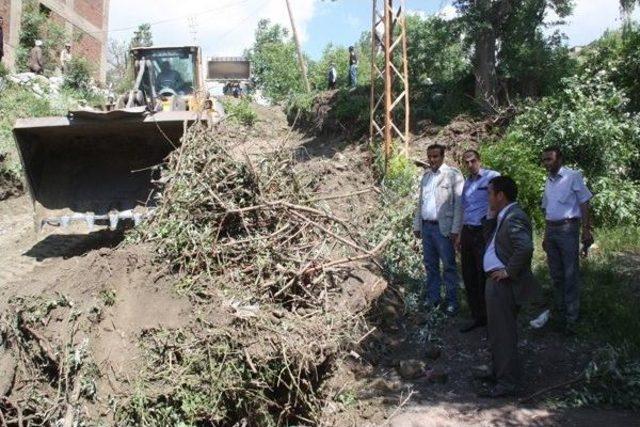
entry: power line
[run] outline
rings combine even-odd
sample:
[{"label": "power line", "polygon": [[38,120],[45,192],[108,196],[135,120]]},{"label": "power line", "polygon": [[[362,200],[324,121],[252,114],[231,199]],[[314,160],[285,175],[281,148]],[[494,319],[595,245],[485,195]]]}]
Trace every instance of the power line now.
[{"label": "power line", "polygon": [[[159,25],[182,20],[187,19],[195,15],[199,16],[228,9],[235,7],[243,6],[249,3],[252,0],[241,0],[239,1],[234,1],[234,2],[221,7],[210,9],[204,10],[200,12],[179,16],[181,17],[163,19],[147,23],[152,27],[158,25]],[[115,29],[95,31],[84,31],[88,34],[111,33],[127,31],[138,29],[139,25],[132,26]]]}]

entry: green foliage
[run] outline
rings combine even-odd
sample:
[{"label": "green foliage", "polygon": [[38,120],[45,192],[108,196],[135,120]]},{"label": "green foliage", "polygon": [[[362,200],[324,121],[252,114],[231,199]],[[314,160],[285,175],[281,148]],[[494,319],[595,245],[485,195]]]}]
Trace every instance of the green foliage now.
[{"label": "green foliage", "polygon": [[481,155],[484,163],[490,168],[498,171],[502,174],[512,177],[518,185],[518,202],[536,225],[542,226],[543,218],[540,206],[545,177],[545,173],[538,163],[539,153],[530,145],[522,141],[514,130],[503,141],[493,144],[484,145],[481,150]]},{"label": "green foliage", "polygon": [[0,163],[0,169],[4,172],[15,178],[19,178],[21,169],[19,157],[15,147],[12,131],[16,118],[36,117],[52,115],[56,112],[47,100],[37,96],[32,92],[11,84],[9,84],[2,91],[0,98],[0,156],[6,157],[4,162]]},{"label": "green foliage", "polygon": [[130,44],[130,48],[141,47],[148,47],[153,45],[153,37],[150,24],[144,23],[145,24],[140,24],[135,32]]},{"label": "green foliage", "polygon": [[[348,48],[344,46],[337,46],[329,43],[325,48],[319,61],[310,61],[308,65],[309,71],[309,80],[313,88],[317,90],[323,90],[327,89],[328,75],[329,69],[331,64],[335,64],[338,78],[337,83],[337,87],[347,87],[348,83],[349,53]],[[367,85],[370,81],[370,65],[369,67],[371,52],[369,35],[365,32],[359,41],[354,46],[359,61],[358,74],[357,80],[360,85]]]},{"label": "green foliage", "polygon": [[43,43],[42,47],[44,59],[45,72],[51,74],[58,64],[57,58],[59,50],[62,49],[66,40],[66,32],[64,26],[50,19],[48,15],[41,10],[39,2],[34,0],[28,0],[23,5],[19,43],[17,50],[17,68],[26,70],[29,52],[34,46],[36,40],[40,39]]},{"label": "green foliage", "polygon": [[253,126],[258,118],[257,113],[253,109],[249,100],[247,98],[238,100],[228,98],[228,99],[223,100],[223,105],[227,116],[232,120],[246,126]]},{"label": "green foliage", "polygon": [[[7,76],[9,74],[9,70],[7,68],[4,64],[5,63],[0,62],[0,78]],[[0,89],[1,91],[1,87]]]},{"label": "green foliage", "polygon": [[532,210],[542,191],[541,180],[531,181],[534,168],[539,170],[538,161],[541,151],[548,146],[557,145],[563,150],[566,163],[583,171],[589,186],[596,190],[596,196],[593,202],[597,221],[602,224],[638,223],[638,201],[633,196],[640,188],[638,168],[640,160],[640,130],[638,118],[625,112],[627,99],[623,91],[619,90],[608,80],[606,71],[600,71],[594,76],[575,76],[564,81],[564,89],[554,96],[545,98],[538,103],[525,108],[524,112],[516,118],[500,146],[488,149],[488,157],[492,162],[499,156],[502,160],[494,165],[498,170],[509,173],[524,186],[523,196],[528,209]]},{"label": "green foliage", "polygon": [[91,86],[93,67],[85,57],[73,57],[68,65],[68,69],[64,77],[64,86],[67,88],[76,90],[87,93],[91,92]]},{"label": "green foliage", "polygon": [[384,159],[379,145],[372,148],[376,173],[381,177],[382,189],[380,212],[380,216],[376,221],[377,225],[372,232],[372,242],[379,241],[387,235],[392,237],[382,256],[382,264],[386,278],[393,284],[399,284],[407,288],[413,299],[417,301],[421,292],[421,279],[424,274],[421,255],[416,249],[416,240],[411,231],[413,227],[413,219],[416,202],[415,197],[420,173],[409,157],[397,151],[389,161],[385,176],[384,172]]},{"label": "green foliage", "polygon": [[461,38],[461,28],[456,22],[446,21],[436,17],[424,19],[418,16],[407,16],[407,37],[411,42],[408,47],[409,69],[409,75],[413,108],[413,114],[417,120],[428,118],[438,123],[444,123],[460,113],[472,109],[472,100],[464,94],[473,92],[473,80],[471,63],[467,50]]},{"label": "green foliage", "polygon": [[290,39],[288,30],[278,24],[271,24],[269,20],[263,19],[258,23],[253,46],[244,54],[252,63],[254,79],[257,87],[261,88],[266,96],[277,102],[285,99],[289,94],[303,91],[302,79],[299,71],[294,42]]},{"label": "green foliage", "polygon": [[640,81],[637,77],[640,72],[640,24],[633,22],[626,22],[622,29],[617,31],[608,31],[580,56],[582,73],[593,76],[606,69],[606,79],[628,95],[629,99],[627,111],[640,112]]}]

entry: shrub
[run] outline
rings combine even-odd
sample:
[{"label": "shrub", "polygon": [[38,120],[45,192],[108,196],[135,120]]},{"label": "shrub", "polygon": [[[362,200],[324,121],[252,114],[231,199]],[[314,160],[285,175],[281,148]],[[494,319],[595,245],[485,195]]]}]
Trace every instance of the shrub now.
[{"label": "shrub", "polygon": [[227,115],[230,119],[246,126],[253,126],[257,120],[258,117],[256,112],[252,108],[248,99],[234,100],[229,99],[222,102]]},{"label": "shrub", "polygon": [[498,171],[502,174],[512,177],[517,183],[519,192],[518,199],[519,203],[527,213],[535,224],[542,225],[543,219],[540,203],[544,186],[545,175],[544,170],[537,164],[538,154],[533,147],[520,141],[518,133],[512,132],[507,138],[499,143],[482,146],[481,153],[484,163],[490,168]]},{"label": "shrub", "polygon": [[502,172],[511,174],[522,187],[523,203],[533,216],[539,218],[538,210],[533,208],[538,205],[542,189],[543,170],[538,164],[539,153],[547,146],[556,145],[563,150],[566,164],[582,171],[595,196],[593,203],[597,223],[622,223],[638,215],[638,203],[634,197],[640,185],[640,130],[638,117],[626,112],[628,99],[623,91],[617,88],[608,80],[606,71],[601,71],[592,76],[575,76],[564,81],[564,89],[554,96],[545,98],[536,104],[530,105],[514,121],[504,139],[497,146],[487,148],[487,156],[493,167]]},{"label": "shrub", "polygon": [[93,67],[85,57],[74,57],[68,65],[68,69],[64,77],[64,86],[67,88],[77,90],[82,92],[89,93],[92,91],[92,81]]}]

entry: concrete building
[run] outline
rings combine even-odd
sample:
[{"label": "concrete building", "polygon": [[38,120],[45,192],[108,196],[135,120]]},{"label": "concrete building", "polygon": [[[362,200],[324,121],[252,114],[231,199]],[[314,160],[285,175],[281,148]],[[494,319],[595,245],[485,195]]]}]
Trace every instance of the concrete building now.
[{"label": "concrete building", "polygon": [[[76,56],[84,56],[92,63],[98,65],[98,80],[105,82],[107,64],[106,55],[108,35],[109,0],[38,0],[41,10],[49,14],[50,18],[64,25],[68,33],[68,39],[73,42],[72,53]],[[23,5],[23,0],[0,0],[0,14],[4,19],[4,45],[5,57],[3,61],[11,70],[15,64],[15,50],[19,43],[20,27]],[[61,50],[65,40],[60,40]]]}]

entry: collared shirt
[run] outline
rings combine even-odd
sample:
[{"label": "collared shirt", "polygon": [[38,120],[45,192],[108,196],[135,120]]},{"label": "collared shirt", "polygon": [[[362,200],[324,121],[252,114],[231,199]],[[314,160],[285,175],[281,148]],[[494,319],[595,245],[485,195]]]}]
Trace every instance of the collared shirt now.
[{"label": "collared shirt", "polygon": [[497,233],[506,214],[511,207],[517,203],[513,202],[503,208],[498,215],[496,227],[491,240],[485,252],[483,259],[483,268],[485,272],[490,272],[492,271],[505,269],[506,267],[502,261],[498,258],[495,247],[495,240]]},{"label": "collared shirt", "polygon": [[561,220],[581,217],[580,205],[588,201],[592,198],[592,194],[588,189],[580,172],[566,167],[561,167],[556,175],[547,177],[542,203],[542,207],[545,211],[546,219],[552,221],[557,221]]},{"label": "collared shirt", "polygon": [[463,224],[468,225],[477,226],[481,225],[483,218],[488,215],[489,211],[488,198],[488,187],[489,181],[500,174],[495,171],[487,169],[480,169],[477,175],[471,175],[464,183],[462,198],[463,218]]},{"label": "collared shirt", "polygon": [[437,215],[436,197],[437,185],[441,172],[442,165],[435,173],[432,169],[423,183],[422,190],[422,199],[421,214],[423,220],[432,221],[437,220],[438,214]]}]

